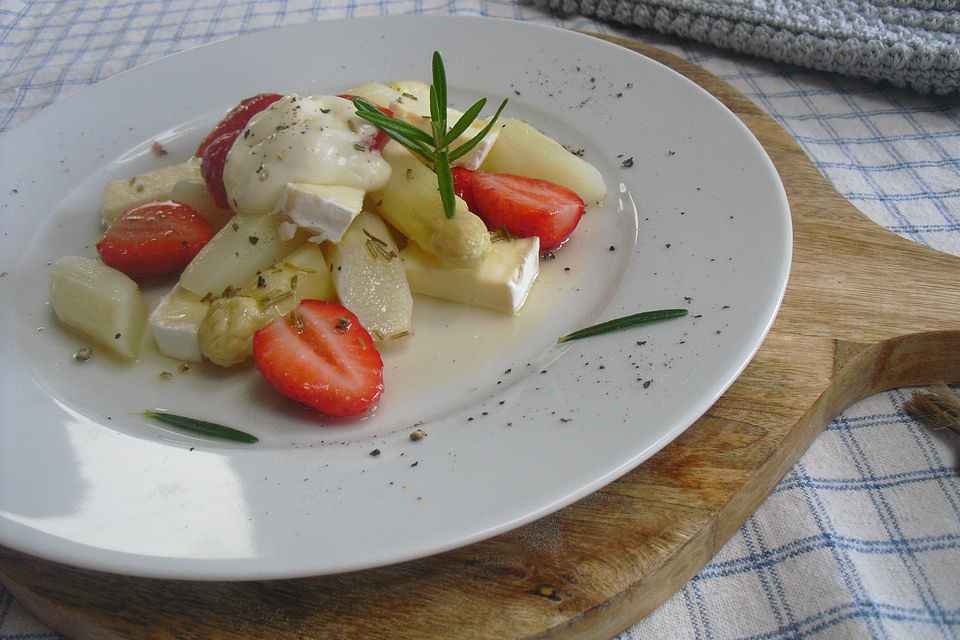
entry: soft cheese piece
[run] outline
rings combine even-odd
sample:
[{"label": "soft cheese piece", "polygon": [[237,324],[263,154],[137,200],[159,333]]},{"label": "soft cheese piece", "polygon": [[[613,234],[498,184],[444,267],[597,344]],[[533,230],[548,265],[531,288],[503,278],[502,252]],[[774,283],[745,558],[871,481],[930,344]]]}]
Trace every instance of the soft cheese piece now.
[{"label": "soft cheese piece", "polygon": [[122,212],[145,203],[172,199],[171,191],[175,184],[182,180],[202,180],[199,158],[192,158],[182,163],[164,167],[130,178],[111,181],[105,187],[101,213],[102,221],[109,226]]},{"label": "soft cheese piece", "polygon": [[287,95],[253,116],[228,153],[224,169],[224,183],[231,207],[240,215],[257,215],[271,212],[286,184],[297,183],[349,186],[367,191],[381,188],[390,177],[391,167],[378,153],[367,148],[378,130],[356,115],[356,110],[351,101],[335,96],[308,96]]},{"label": "soft cheese piece", "polygon": [[361,189],[337,185],[318,185],[303,183],[288,183],[282,191],[276,205],[275,212],[278,216],[313,234],[310,240],[317,242],[325,240],[339,242],[345,232],[362,208],[365,192]]},{"label": "soft cheese piece", "polygon": [[197,336],[199,326],[209,307],[209,303],[201,301],[200,297],[177,285],[164,297],[150,315],[148,322],[159,349],[165,355],[185,361],[201,362],[203,358]]},{"label": "soft cheese piece", "polygon": [[[388,105],[396,118],[405,121],[432,135],[430,110],[429,85],[420,81],[396,81],[389,86],[401,95]],[[451,164],[473,170],[478,168],[492,148],[499,134],[501,126],[498,122],[472,150],[456,160]],[[457,139],[450,147],[454,149],[467,142],[481,132],[488,122],[484,120],[475,120]],[[447,128],[452,128],[464,113],[454,109],[447,109]]]},{"label": "soft cheese piece", "polygon": [[529,238],[502,240],[498,239],[492,243],[492,247],[483,262],[474,267],[449,267],[413,243],[409,243],[401,252],[407,272],[408,281],[412,292],[470,305],[487,308],[513,315],[517,313],[523,305],[531,288],[539,273],[539,240],[536,236]]}]

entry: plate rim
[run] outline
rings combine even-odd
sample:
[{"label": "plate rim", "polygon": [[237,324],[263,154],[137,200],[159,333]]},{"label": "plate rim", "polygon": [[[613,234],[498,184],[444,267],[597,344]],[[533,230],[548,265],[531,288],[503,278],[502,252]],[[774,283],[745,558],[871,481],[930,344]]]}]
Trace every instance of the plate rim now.
[{"label": "plate rim", "polygon": [[[605,46],[623,49],[620,45],[582,33],[561,28],[500,18],[454,15],[435,15],[410,14],[398,16],[374,16],[298,24],[265,29],[223,40],[202,44],[183,51],[170,54],[115,75],[56,102],[0,133],[0,142],[8,142],[12,133],[37,124],[33,120],[46,113],[41,120],[62,109],[69,108],[74,100],[82,100],[90,93],[116,82],[129,74],[141,73],[156,65],[162,65],[170,58],[232,41],[294,29],[335,28],[337,22],[395,22],[401,20],[487,21],[518,25],[520,29],[533,28],[556,32],[579,38],[588,38]],[[47,549],[41,554],[34,544],[11,544],[13,548],[77,566],[143,576],[165,578],[212,579],[252,579],[297,577],[317,575],[316,571],[277,572],[268,570],[234,567],[221,572],[207,567],[203,569],[203,575],[198,575],[192,566],[171,567],[173,559],[165,558],[160,561],[168,566],[130,570],[129,558],[143,557],[114,550],[92,549],[80,543],[74,543],[86,548],[81,558],[67,550]],[[643,459],[647,458],[678,436],[721,396],[748,364],[760,346],[776,317],[786,288],[792,254],[792,232],[788,205],[781,180],[779,185],[787,213],[786,224],[789,250],[784,257],[785,273],[776,296],[776,302],[759,337],[749,348],[750,355],[742,360],[736,372],[727,384],[705,403],[705,408],[686,424],[663,433]],[[624,468],[611,470],[581,495],[560,505],[546,504],[525,522],[535,520],[579,499],[613,480],[612,475],[618,477],[639,465],[642,461],[625,463]],[[411,560],[462,546],[514,528],[519,525],[504,524],[494,532],[483,531],[465,539],[451,540],[448,545],[424,553],[398,558],[386,564]],[[659,62],[632,50],[634,55],[666,69],[676,77],[688,83],[719,104],[717,99],[693,81]],[[366,566],[323,572],[328,573],[384,566],[381,561]],[[727,107],[721,104],[755,141],[755,136]],[[8,522],[0,516],[0,533],[4,532]],[[26,543],[29,533],[22,536],[14,535],[18,542]],[[176,559],[184,561],[186,565],[196,565],[197,559]],[[146,564],[153,565],[158,561],[152,557],[147,557]],[[756,141],[764,155],[769,159],[761,144]],[[224,561],[214,559],[213,564],[223,564]],[[14,523],[10,530],[24,525]],[[4,535],[3,544],[10,543]],[[774,166],[773,173],[780,180]]]}]

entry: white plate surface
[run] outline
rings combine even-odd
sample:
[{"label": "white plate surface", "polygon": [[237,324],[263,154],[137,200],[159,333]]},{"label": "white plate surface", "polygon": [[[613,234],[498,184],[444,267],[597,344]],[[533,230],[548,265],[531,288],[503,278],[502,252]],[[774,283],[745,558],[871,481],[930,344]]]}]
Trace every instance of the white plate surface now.
[{"label": "white plate surface", "polygon": [[[588,36],[516,22],[457,17],[406,16],[308,24],[258,33],[192,50],[117,76],[42,112],[0,138],[0,353],[0,544],[75,565],[134,575],[199,579],[254,579],[316,575],[373,567],[429,555],[497,534],[546,515],[614,480],[652,455],[697,419],[728,387],[753,355],[774,318],[786,284],[791,250],[790,214],[780,180],[760,145],[735,117],[698,86],[643,56]],[[428,79],[432,50],[443,51],[453,103],[462,107],[478,97],[509,98],[507,115],[527,119],[596,165],[608,183],[608,204],[589,211],[569,243],[547,263],[526,307],[518,318],[417,298],[414,339],[384,354],[387,391],[375,413],[356,421],[328,421],[278,398],[250,369],[224,374],[202,367],[180,374],[176,362],[153,353],[132,367],[112,360],[101,349],[84,365],[71,357],[87,340],[59,326],[48,304],[48,265],[63,254],[95,255],[100,194],[106,180],[129,176],[188,156],[211,125],[239,99],[259,92],[338,93],[367,80]],[[154,406],[235,426],[262,438],[253,446],[200,440],[147,422],[139,413]],[[687,307],[689,317],[557,346],[556,337],[596,321],[663,307]],[[149,151],[155,140],[171,152],[162,160]],[[419,427],[428,437],[415,442],[408,435]]]}]

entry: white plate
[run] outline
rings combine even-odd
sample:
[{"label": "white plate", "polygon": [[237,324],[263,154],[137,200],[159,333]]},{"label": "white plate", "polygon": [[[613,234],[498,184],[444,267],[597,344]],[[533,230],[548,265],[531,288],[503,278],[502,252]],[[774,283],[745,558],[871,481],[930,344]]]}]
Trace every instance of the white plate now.
[{"label": "white plate", "polygon": [[[516,22],[472,18],[405,16],[307,24],[249,35],[178,54],[112,78],[39,114],[3,135],[0,159],[0,307],[4,361],[0,377],[0,544],[78,566],[136,575],[198,579],[254,579],[316,575],[378,566],[432,554],[497,534],[555,511],[628,472],[683,431],[719,397],[752,357],[775,316],[789,272],[791,232],[787,201],[774,167],[750,132],[711,96],[679,75],[643,56],[588,36]],[[102,184],[187,157],[212,123],[241,98],[260,92],[336,93],[367,80],[428,79],[432,50],[443,51],[453,101],[461,106],[479,96],[509,97],[508,115],[531,121],[599,167],[609,186],[608,205],[588,212],[573,238],[543,269],[531,298],[518,318],[417,299],[415,338],[385,355],[387,390],[376,412],[358,421],[327,421],[280,399],[250,370],[225,375],[202,368],[180,374],[175,362],[155,354],[133,367],[114,362],[100,349],[86,365],[71,358],[87,340],[59,327],[49,307],[46,283],[50,262],[67,253],[94,256]],[[262,438],[253,446],[199,440],[149,423],[139,413],[156,407],[232,425]],[[558,346],[556,337],[588,324],[642,310],[678,306],[690,308],[690,317]],[[160,160],[149,149],[158,140],[171,152]],[[428,435],[415,443],[408,435],[418,427]]]}]

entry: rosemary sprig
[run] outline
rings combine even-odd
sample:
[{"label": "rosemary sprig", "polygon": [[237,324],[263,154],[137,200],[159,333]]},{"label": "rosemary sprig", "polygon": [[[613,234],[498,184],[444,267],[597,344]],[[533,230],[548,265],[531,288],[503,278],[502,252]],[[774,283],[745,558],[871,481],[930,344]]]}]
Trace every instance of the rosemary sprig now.
[{"label": "rosemary sprig", "polygon": [[430,87],[431,134],[426,132],[404,121],[388,116],[367,100],[357,97],[353,99],[357,115],[378,127],[391,138],[432,163],[437,176],[441,199],[446,216],[453,219],[455,212],[455,200],[451,164],[474,148],[490,131],[507,103],[505,98],[495,114],[477,135],[453,150],[449,147],[476,120],[486,103],[486,98],[480,99],[465,112],[451,128],[447,130],[447,89],[445,69],[440,53],[435,50],[432,61],[433,83]]},{"label": "rosemary sprig", "polygon": [[145,410],[144,415],[150,418],[185,431],[213,438],[248,443],[255,443],[259,441],[257,437],[241,431],[215,423],[170,413],[159,410]]},{"label": "rosemary sprig", "polygon": [[673,318],[682,317],[688,314],[687,309],[664,309],[660,310],[642,312],[618,318],[587,327],[558,338],[558,344],[568,341],[601,334],[624,329],[638,325]]}]

